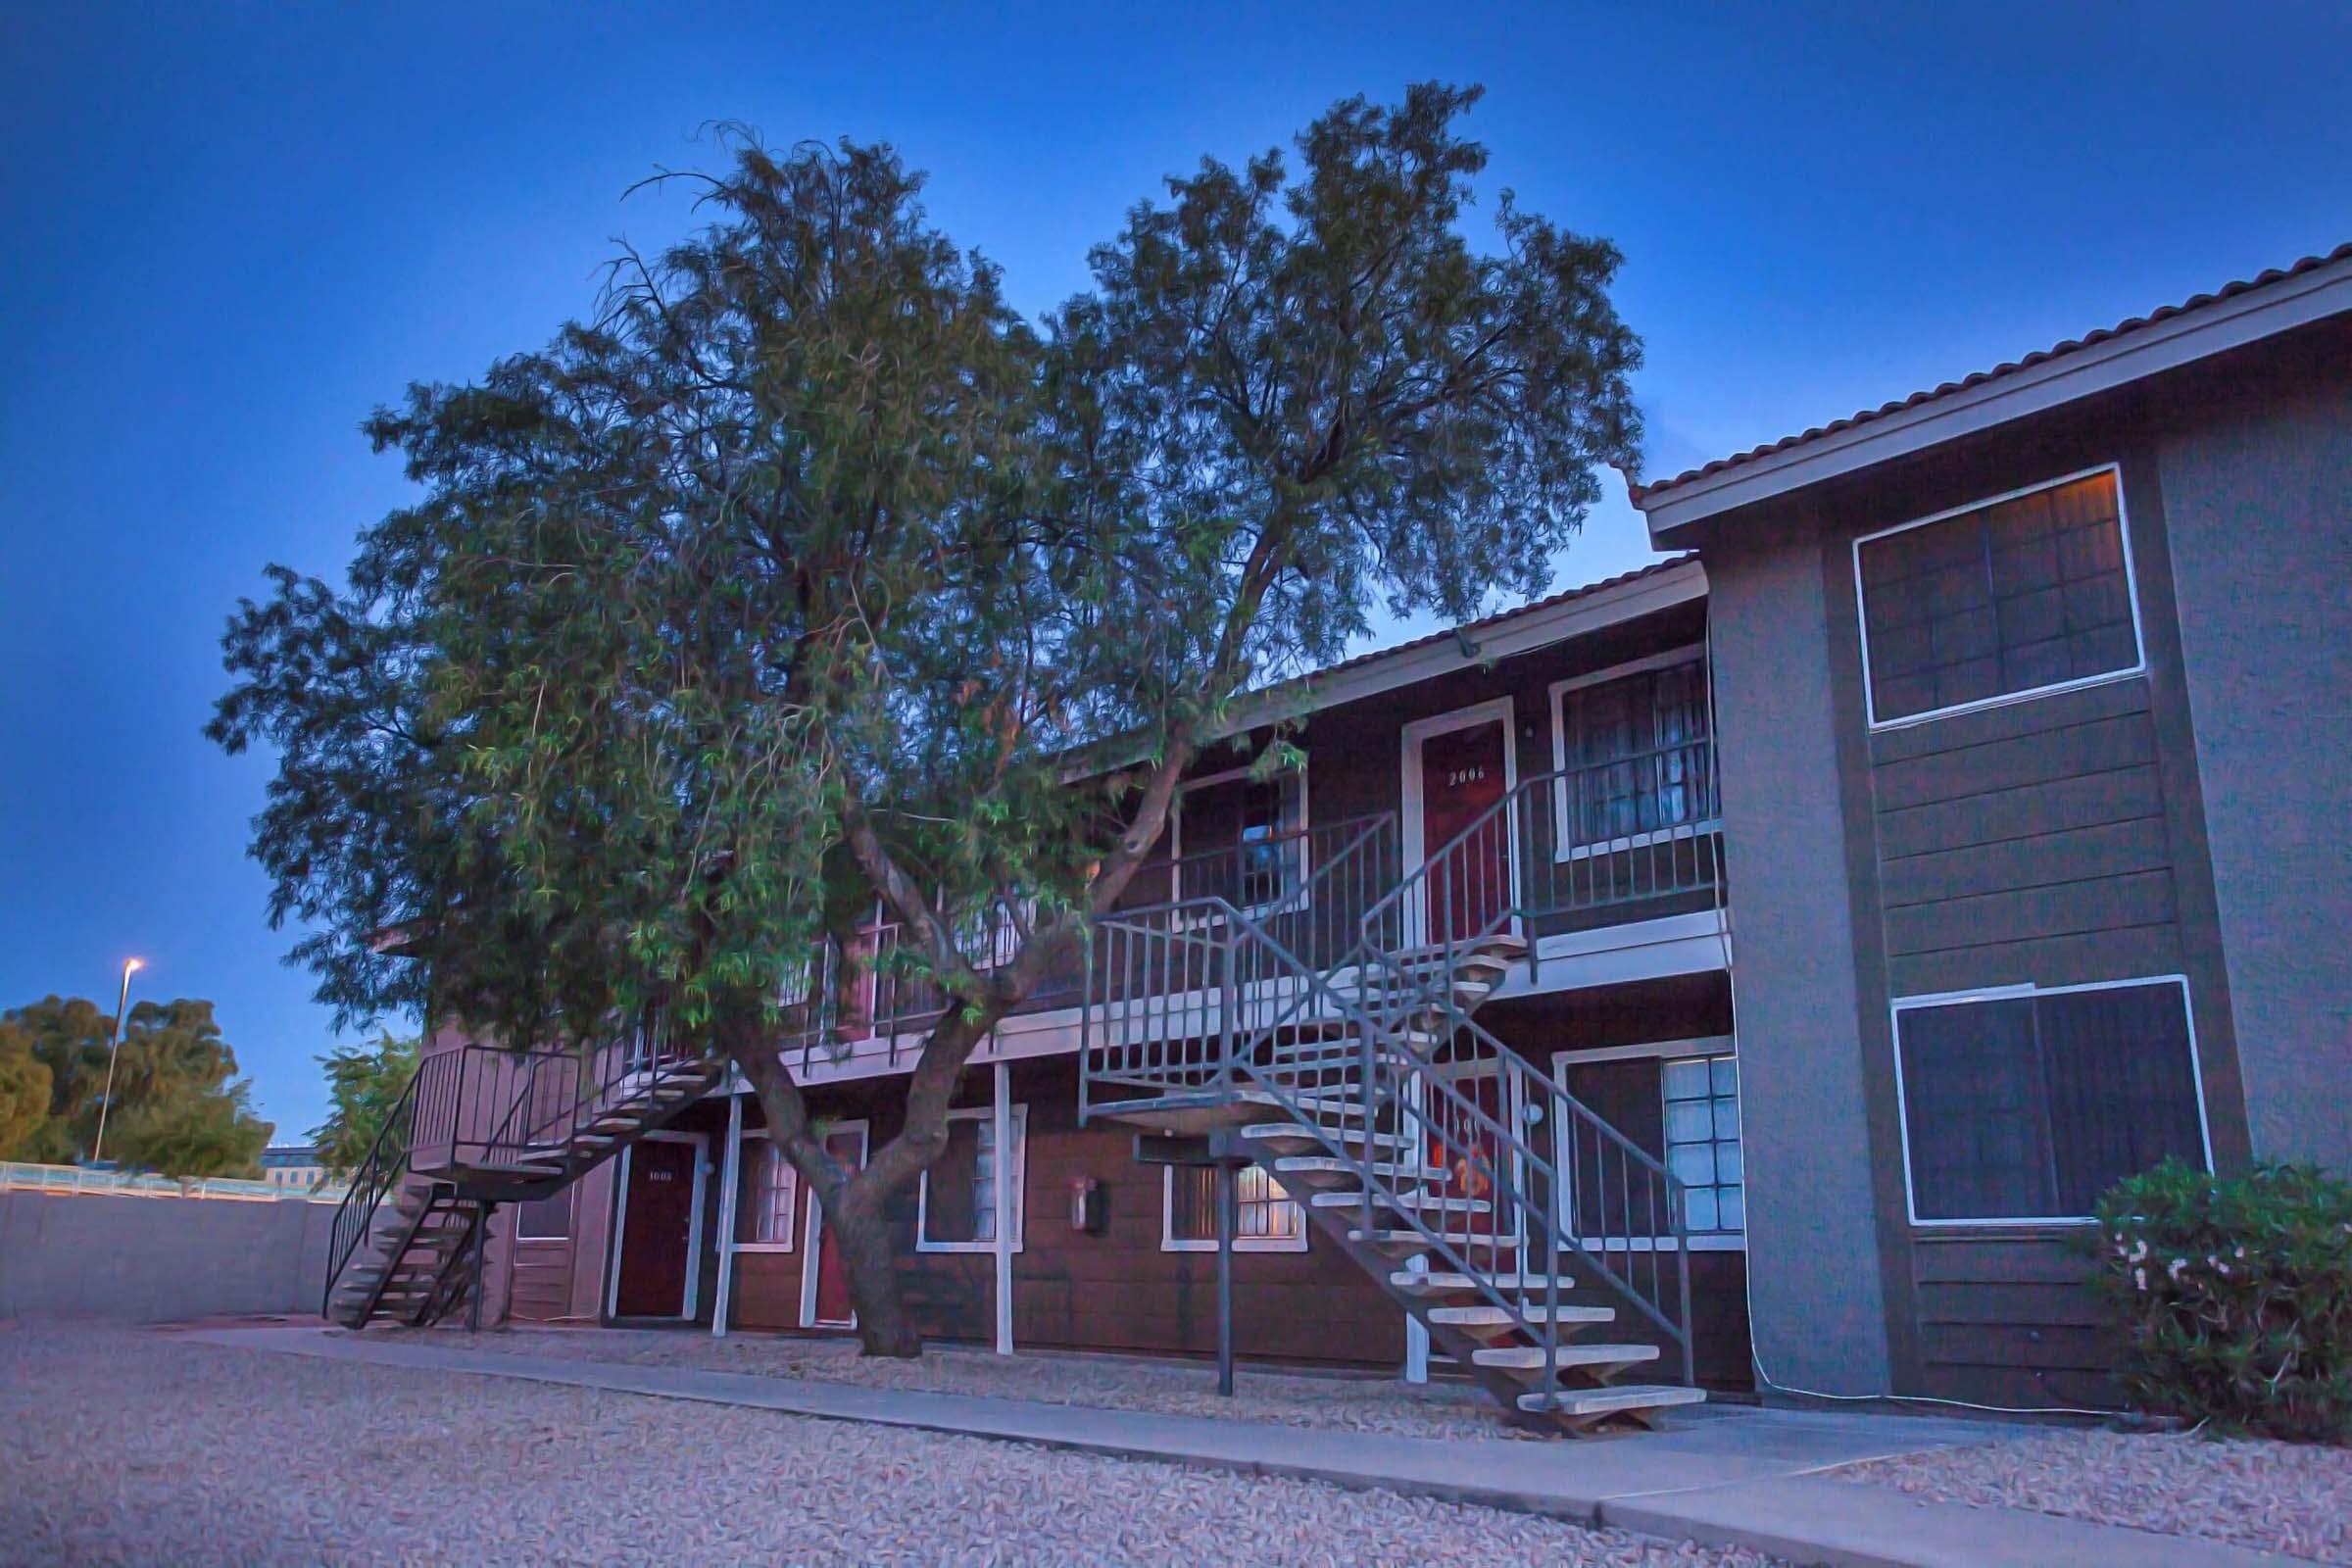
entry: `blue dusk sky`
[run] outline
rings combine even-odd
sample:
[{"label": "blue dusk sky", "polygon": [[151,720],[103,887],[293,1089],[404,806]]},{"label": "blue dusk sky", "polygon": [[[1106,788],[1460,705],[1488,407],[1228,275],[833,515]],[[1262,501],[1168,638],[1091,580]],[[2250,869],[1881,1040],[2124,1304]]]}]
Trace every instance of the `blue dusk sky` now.
[{"label": "blue dusk sky", "polygon": [[[369,454],[357,423],[412,380],[466,378],[588,306],[613,236],[659,245],[684,222],[676,198],[622,193],[652,170],[710,161],[706,122],[745,121],[769,138],[887,138],[929,173],[934,219],[1001,263],[1019,304],[1040,311],[1085,284],[1084,253],[1167,172],[1275,147],[1334,99],[1434,77],[1488,86],[1472,127],[1493,151],[1488,188],[1622,247],[1619,308],[1643,338],[1649,473],[1664,473],[1874,405],[2352,238],[2352,7],[2162,4],[1785,7],[1377,5],[1337,6],[539,7],[18,6],[0,72],[0,1004],[110,992],[123,955],[148,958],[136,995],[210,997],[282,1138],[318,1120],[329,1019],[264,921],[265,883],[243,851],[271,761],[221,757],[199,733],[223,680],[216,648],[225,615],[270,561],[339,576],[356,531],[405,496],[396,460]],[[1557,575],[1585,582],[1648,559],[1616,482]]]}]

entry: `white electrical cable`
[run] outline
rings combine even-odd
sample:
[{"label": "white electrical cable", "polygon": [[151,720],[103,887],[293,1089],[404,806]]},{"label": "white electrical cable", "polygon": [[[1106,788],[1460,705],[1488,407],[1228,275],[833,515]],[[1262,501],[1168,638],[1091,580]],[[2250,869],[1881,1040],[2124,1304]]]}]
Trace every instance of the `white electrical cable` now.
[{"label": "white electrical cable", "polygon": [[[2007,1406],[1936,1396],[1902,1395],[1891,1391],[1867,1394],[1837,1394],[1785,1384],[1772,1377],[1756,1347],[1752,1270],[1742,1268],[1742,1284],[1748,1320],[1751,1368],[1759,1388],[1795,1396],[1838,1402],[1886,1402],[1924,1404],[2000,1414],[2112,1417],[2121,1412],[2067,1406]],[[1728,990],[1731,995],[1736,1063],[1743,1081],[1736,1103],[1743,1164],[1749,1147],[1744,1135],[1745,1104],[1743,1053],[1738,1050],[1740,1024],[1730,924],[1731,916],[1723,865],[1718,864],[1716,881],[1718,931]],[[1715,740],[1714,706],[1716,666],[1712,646],[1712,617],[1710,606],[1705,632],[1710,741]],[[1723,782],[1718,768],[1715,784],[1720,798]],[[1752,1220],[1752,1208],[1743,1218]]]}]

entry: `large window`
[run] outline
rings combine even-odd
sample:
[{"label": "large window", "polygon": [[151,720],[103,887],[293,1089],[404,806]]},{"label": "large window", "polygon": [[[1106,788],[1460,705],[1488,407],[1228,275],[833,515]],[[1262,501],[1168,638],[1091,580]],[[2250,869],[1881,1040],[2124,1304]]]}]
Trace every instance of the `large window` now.
[{"label": "large window", "polygon": [[[1236,1170],[1237,1213],[1234,1245],[1237,1251],[1292,1251],[1307,1250],[1304,1210],[1261,1167],[1246,1166]],[[1217,1245],[1216,1170],[1208,1166],[1168,1166],[1164,1168],[1163,1208],[1163,1250],[1214,1250]]]},{"label": "large window", "polygon": [[1183,786],[1171,838],[1178,868],[1176,898],[1221,897],[1244,911],[1261,911],[1279,905],[1303,883],[1305,873],[1305,785],[1302,771],[1288,768],[1258,780],[1244,770],[1211,776]]},{"label": "large window", "polygon": [[1661,833],[1690,832],[1712,826],[1719,813],[1712,755],[1706,666],[1698,649],[1689,649],[1617,671],[1563,682],[1554,687],[1555,762],[1563,774],[1557,787],[1558,852],[1562,857],[1630,846]]},{"label": "large window", "polygon": [[736,1244],[740,1248],[780,1251],[791,1251],[795,1242],[798,1175],[779,1147],[763,1134],[747,1134],[743,1147],[744,1188],[741,1195]]},{"label": "large window", "polygon": [[1865,537],[1853,547],[1863,624],[1869,716],[1874,726],[1901,722],[2135,671],[2143,666],[2129,573],[2128,544],[2116,469],[2107,467]]},{"label": "large window", "polygon": [[2082,1221],[2107,1188],[2171,1156],[2201,1166],[2210,1163],[2184,982],[2178,977],[2102,986],[2023,992],[1961,1001],[1898,1003],[1894,1010],[1899,1090],[1912,1217],[1916,1222]]},{"label": "large window", "polygon": [[947,1149],[923,1174],[918,1202],[918,1250],[926,1251],[990,1250],[997,1242],[997,1186],[1010,1170],[1011,1249],[1021,1250],[1024,1183],[1026,1105],[1008,1106],[1012,1151],[1010,1160],[999,1159],[994,1109],[986,1107],[949,1112]]}]

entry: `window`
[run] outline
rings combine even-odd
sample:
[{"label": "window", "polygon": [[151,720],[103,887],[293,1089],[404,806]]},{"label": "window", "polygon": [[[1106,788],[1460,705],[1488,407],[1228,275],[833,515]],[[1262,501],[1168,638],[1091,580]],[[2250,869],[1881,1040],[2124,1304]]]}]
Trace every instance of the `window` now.
[{"label": "window", "polygon": [[1743,1181],[1738,1104],[1737,1059],[1728,1055],[1666,1060],[1661,1069],[1664,1121],[1664,1158],[1670,1174],[1683,1186],[1686,1203],[1685,1229],[1691,1234],[1742,1232],[1744,1225]]},{"label": "window", "polygon": [[1711,827],[1720,814],[1714,774],[1706,664],[1693,648],[1626,669],[1560,683],[1554,687],[1555,762],[1561,773],[1556,802],[1558,854],[1563,858],[1607,847],[1622,847],[1644,836]]},{"label": "window", "polygon": [[[1233,1242],[1236,1251],[1302,1251],[1308,1249],[1304,1212],[1261,1167],[1244,1166],[1236,1171],[1237,1221]],[[1215,1250],[1217,1245],[1216,1171],[1212,1166],[1164,1166],[1162,1250],[1174,1251]]]},{"label": "window", "polygon": [[[947,1149],[922,1175],[918,1214],[918,1251],[992,1250],[996,1243],[997,1185],[1004,1163],[997,1157],[994,1108],[985,1107],[949,1112]],[[1007,1107],[1013,1147],[1010,1203],[1012,1221],[1011,1250],[1021,1250],[1024,1187],[1026,1105]]]},{"label": "window", "polygon": [[573,1189],[570,1185],[546,1197],[516,1203],[516,1241],[564,1241],[569,1239]]},{"label": "window", "polygon": [[1262,780],[1250,777],[1246,769],[1212,776],[1183,786],[1171,841],[1177,864],[1176,899],[1220,897],[1245,911],[1259,911],[1279,904],[1305,881],[1305,790],[1303,772],[1288,768]]},{"label": "window", "polygon": [[744,1135],[744,1189],[740,1200],[736,1247],[789,1252],[794,1247],[799,1176],[779,1146],[763,1133]]},{"label": "window", "polygon": [[1886,725],[2136,672],[2142,666],[2117,470],[2111,466],[1866,537],[1854,544],[1870,722]]},{"label": "window", "polygon": [[1894,1010],[1898,1083],[1912,1218],[1918,1222],[2082,1221],[2105,1189],[2173,1155],[2206,1167],[2209,1156],[2184,979],[2176,978],[2018,993],[1960,1001],[1897,1003]]}]

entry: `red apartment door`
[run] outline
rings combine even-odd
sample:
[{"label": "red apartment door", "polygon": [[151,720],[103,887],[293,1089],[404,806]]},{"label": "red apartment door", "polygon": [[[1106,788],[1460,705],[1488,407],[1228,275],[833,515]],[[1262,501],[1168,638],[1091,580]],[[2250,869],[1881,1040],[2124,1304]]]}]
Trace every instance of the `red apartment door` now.
[{"label": "red apartment door", "polygon": [[1426,881],[1425,942],[1469,938],[1495,930],[1510,902],[1511,812],[1481,818],[1505,796],[1508,725],[1499,719],[1428,736],[1421,743],[1421,811],[1423,855],[1432,859],[1467,830],[1476,829]]},{"label": "red apartment door", "polygon": [[614,1305],[615,1316],[683,1317],[693,1258],[693,1223],[698,1149],[691,1143],[648,1139],[631,1146],[622,1228],[620,1266]]},{"label": "red apartment door", "polygon": [[[813,1253],[814,1281],[806,1295],[805,1327],[855,1327],[855,1314],[846,1270],[832,1228],[824,1223],[816,1195],[811,1187],[806,1200],[809,1213],[803,1232],[818,1238]],[[866,1152],[866,1130],[861,1124],[831,1129],[823,1136],[828,1152],[848,1169],[861,1168]]]}]

